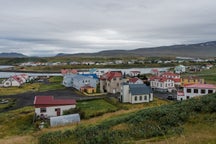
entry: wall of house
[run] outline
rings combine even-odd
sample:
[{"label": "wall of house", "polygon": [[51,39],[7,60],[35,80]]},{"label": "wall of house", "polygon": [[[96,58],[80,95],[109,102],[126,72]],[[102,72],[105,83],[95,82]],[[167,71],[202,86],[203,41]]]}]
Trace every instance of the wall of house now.
[{"label": "wall of house", "polygon": [[72,77],[72,86],[78,90],[80,90],[80,88],[86,85],[88,85],[92,87],[96,88],[97,83],[96,80],[97,79],[89,78],[87,77],[82,79],[74,77],[73,79]]},{"label": "wall of house", "polygon": [[[184,100],[198,96],[206,95],[209,94],[208,90],[213,90],[213,93],[215,93],[216,91],[215,89],[207,89],[193,88],[184,88],[183,92],[184,90],[184,96],[177,96],[177,100],[180,100],[178,101],[183,100]],[[191,92],[190,93],[186,91],[188,90],[186,89],[191,89]],[[197,89],[198,91],[196,94],[194,91],[194,89]],[[205,93],[201,93],[201,90],[205,90]]]},{"label": "wall of house", "polygon": [[148,94],[145,94],[141,95],[132,95],[131,98],[131,103],[133,104],[138,103],[149,102],[150,101],[150,97],[149,99],[150,95]]},{"label": "wall of house", "polygon": [[104,92],[104,86],[105,88],[106,89],[108,93],[114,93],[121,92],[121,88],[122,78],[116,77],[118,78],[114,78],[109,81],[110,80],[100,80],[100,91],[103,92]]},{"label": "wall of house", "polygon": [[131,97],[129,91],[129,85],[122,85],[120,95],[121,99],[120,97],[120,101],[124,103],[131,102]]},{"label": "wall of house", "polygon": [[174,88],[175,86],[174,85],[174,81],[168,80],[164,82],[155,81],[151,81],[150,84],[150,85],[152,88],[163,89]]},{"label": "wall of house", "polygon": [[130,84],[141,84],[145,83],[141,80],[137,80],[135,83],[131,82],[128,83]]},{"label": "wall of house", "polygon": [[63,106],[58,106],[46,107],[46,112],[41,113],[41,112],[40,108],[35,108],[35,112],[37,116],[40,116],[42,114],[46,117],[58,116],[57,115],[57,111],[55,111],[55,109],[60,108],[61,109],[60,114],[61,115],[63,115],[63,111],[73,108],[77,107],[75,106],[77,105],[67,105]]},{"label": "wall of house", "polygon": [[204,79],[191,79],[185,78],[181,78],[181,86],[183,86],[189,84],[204,84]]}]

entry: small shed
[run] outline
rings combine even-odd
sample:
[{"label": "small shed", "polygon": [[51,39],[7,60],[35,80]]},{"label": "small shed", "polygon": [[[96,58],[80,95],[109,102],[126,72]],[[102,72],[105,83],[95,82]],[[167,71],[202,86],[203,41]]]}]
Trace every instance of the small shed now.
[{"label": "small shed", "polygon": [[78,123],[80,122],[80,116],[77,112],[77,114],[63,115],[64,116],[52,117],[50,119],[50,125],[51,127],[65,125],[67,124]]}]

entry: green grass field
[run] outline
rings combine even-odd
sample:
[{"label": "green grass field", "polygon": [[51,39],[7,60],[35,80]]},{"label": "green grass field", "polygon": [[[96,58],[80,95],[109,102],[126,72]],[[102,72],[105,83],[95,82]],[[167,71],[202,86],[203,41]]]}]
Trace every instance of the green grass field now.
[{"label": "green grass field", "polygon": [[62,82],[63,78],[59,76],[55,76],[57,77],[50,77],[49,79],[49,83],[46,84],[42,83],[34,82],[36,83],[26,83],[24,84],[20,87],[11,87],[3,88],[5,87],[0,87],[0,96],[3,95],[10,95],[19,94],[27,92],[41,92],[51,90],[55,90],[62,89],[66,88],[62,85]]},{"label": "green grass field", "polygon": [[77,108],[81,110],[82,113],[84,113],[84,118],[89,119],[87,118],[98,116],[108,112],[112,112],[118,110],[118,107],[115,106],[110,103],[109,103],[103,99],[97,99],[95,100],[81,101],[77,103]]}]

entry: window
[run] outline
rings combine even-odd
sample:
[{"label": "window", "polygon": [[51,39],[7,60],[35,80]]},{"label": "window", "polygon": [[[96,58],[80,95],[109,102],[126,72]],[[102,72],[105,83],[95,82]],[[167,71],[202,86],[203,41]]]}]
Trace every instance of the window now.
[{"label": "window", "polygon": [[205,94],[205,89],[201,89],[201,94]]},{"label": "window", "polygon": [[198,89],[194,89],[194,93],[198,93]]},{"label": "window", "polygon": [[191,93],[191,89],[187,89],[187,93]]},{"label": "window", "polygon": [[142,96],[141,97],[140,95],[139,100],[142,101]]},{"label": "window", "polygon": [[134,100],[137,101],[137,96],[136,97],[135,95]]},{"label": "window", "polygon": [[147,100],[147,96],[144,96],[144,100]]},{"label": "window", "polygon": [[190,97],[191,96],[186,96],[186,99],[189,99]]},{"label": "window", "polygon": [[46,111],[46,108],[40,108],[40,112],[43,113],[47,112]]},{"label": "window", "polygon": [[117,78],[113,78],[114,82],[116,79]]},{"label": "window", "polygon": [[213,90],[208,90],[208,93],[213,93]]}]

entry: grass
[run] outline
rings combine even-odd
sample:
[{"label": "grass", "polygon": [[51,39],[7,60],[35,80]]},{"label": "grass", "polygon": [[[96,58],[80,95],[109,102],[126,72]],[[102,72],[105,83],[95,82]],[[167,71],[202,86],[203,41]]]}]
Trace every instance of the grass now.
[{"label": "grass", "polygon": [[204,78],[205,82],[211,84],[209,83],[214,84],[216,84],[216,67],[214,67],[208,70],[204,70],[199,72],[192,73],[188,73],[182,75],[184,76],[193,75],[195,76],[198,76],[202,78]]},{"label": "grass", "polygon": [[0,138],[3,138],[8,136],[19,135],[26,135],[26,134],[34,132],[35,130],[33,123],[33,119],[34,109],[33,107],[26,107],[19,109],[7,112],[8,113],[0,113],[0,127],[1,129],[0,134]]},{"label": "grass", "polygon": [[104,113],[116,111],[118,108],[115,106],[109,103],[103,99],[98,99],[94,100],[82,101],[78,102],[77,107],[77,108],[81,110],[82,113],[84,113],[84,118],[88,118],[104,114]]},{"label": "grass", "polygon": [[[8,100],[8,103],[2,104],[0,104],[0,111],[1,111],[8,108],[13,106],[14,105],[16,100],[11,98],[7,98],[3,100]],[[1,98],[0,100],[2,100]]]},{"label": "grass", "polygon": [[29,91],[33,92],[38,91],[39,88],[41,84],[37,83],[32,84],[28,83],[25,84],[20,87],[6,87],[8,88],[1,87],[0,90],[0,95],[10,95],[19,94],[27,92],[31,92]]},{"label": "grass", "polygon": [[216,114],[214,113],[210,114],[206,114],[202,113],[204,114],[195,115],[194,117],[191,117],[187,123],[183,125],[184,131],[181,135],[177,136],[170,136],[165,138],[163,137],[158,137],[145,140],[141,140],[133,142],[133,143],[140,144],[146,143],[157,144],[161,144],[165,143],[169,144],[183,144],[181,143],[188,144],[202,144],[206,143],[211,144],[215,144],[216,142],[216,134],[215,136],[216,130]]},{"label": "grass", "polygon": [[37,83],[37,82],[30,84],[32,83],[26,83],[20,87],[11,87],[3,88],[5,87],[0,87],[0,96],[3,95],[12,95],[19,94],[27,92],[42,92],[52,90],[64,89],[65,88],[61,83],[63,78],[59,76],[55,76],[57,77],[50,77],[49,79],[49,83],[45,84],[46,83]]}]

